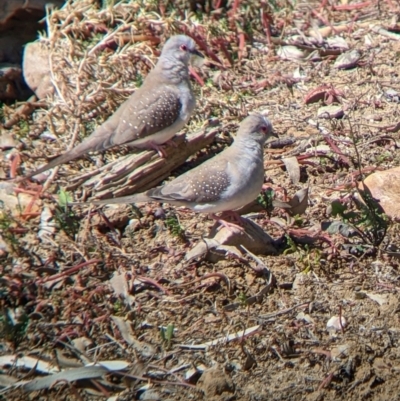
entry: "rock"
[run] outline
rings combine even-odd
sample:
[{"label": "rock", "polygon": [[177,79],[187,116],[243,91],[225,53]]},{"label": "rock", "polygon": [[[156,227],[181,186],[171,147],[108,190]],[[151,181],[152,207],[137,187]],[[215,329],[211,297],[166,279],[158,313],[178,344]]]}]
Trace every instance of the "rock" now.
[{"label": "rock", "polygon": [[29,87],[36,95],[39,99],[43,99],[54,92],[54,87],[51,80],[49,57],[49,49],[46,43],[38,41],[30,43],[28,43],[25,47],[23,59],[23,74],[25,81]]},{"label": "rock", "polygon": [[205,399],[209,400],[216,399],[221,399],[217,396],[226,395],[234,392],[234,386],[231,378],[226,375],[221,367],[217,366],[207,370],[203,373],[198,382],[199,388],[203,391],[205,395]]},{"label": "rock", "polygon": [[388,101],[398,103],[399,101],[399,92],[393,89],[389,89],[384,92],[384,95]]},{"label": "rock", "polygon": [[14,182],[9,182],[0,182],[0,204],[5,211],[10,211],[13,216],[19,216],[22,211],[33,203],[32,207],[30,211],[34,214],[40,210],[39,201],[33,202],[35,195],[27,193],[21,192],[16,194],[15,190],[17,186]]},{"label": "rock", "polygon": [[[372,174],[367,177],[364,182],[374,198],[378,201],[386,214],[393,219],[400,220],[400,167],[396,167],[385,171],[379,171]],[[360,182],[359,189],[364,188]]]},{"label": "rock", "polygon": [[2,149],[2,150],[14,148],[18,146],[18,141],[16,141],[12,134],[7,132],[2,132],[4,133],[0,133],[0,149]]},{"label": "rock", "polygon": [[250,219],[242,218],[243,227],[244,231],[241,231],[224,227],[220,227],[218,222],[215,223],[208,237],[204,239],[194,246],[185,256],[186,261],[204,257],[211,262],[216,262],[224,258],[229,254],[233,254],[240,256],[242,252],[241,245],[254,254],[271,255],[277,254],[277,249],[274,241],[263,229]]},{"label": "rock", "polygon": [[[47,0],[3,0],[0,4],[0,28],[12,19],[27,19],[36,21],[43,17],[45,12],[45,6],[50,2]],[[65,0],[52,0],[51,3],[56,7],[60,7],[64,4]]]},{"label": "rock", "polygon": [[[24,82],[22,75],[21,65],[22,61],[23,47],[26,43],[33,41],[37,38],[37,32],[44,29],[44,23],[39,22],[45,15],[45,6],[49,0],[0,0],[0,101],[20,100],[24,100],[31,96],[31,92]],[[51,3],[56,7],[60,7],[64,4],[65,0],[52,0]]]},{"label": "rock", "polygon": [[327,330],[330,332],[335,332],[339,331],[344,330],[347,324],[346,319],[342,316],[332,316],[328,321],[326,325]]},{"label": "rock", "polygon": [[[31,94],[31,92],[24,82],[23,80],[21,67],[18,64],[0,63],[0,101],[13,100],[17,99],[22,100],[28,98]],[[1,54],[1,48],[0,51]]]},{"label": "rock", "polygon": [[103,213],[106,219],[104,219],[101,214],[94,214],[91,219],[91,224],[99,228],[107,228],[110,223],[114,228],[124,228],[128,223],[130,219],[130,215],[132,214],[132,209],[131,205],[121,204],[110,204],[103,208]]}]

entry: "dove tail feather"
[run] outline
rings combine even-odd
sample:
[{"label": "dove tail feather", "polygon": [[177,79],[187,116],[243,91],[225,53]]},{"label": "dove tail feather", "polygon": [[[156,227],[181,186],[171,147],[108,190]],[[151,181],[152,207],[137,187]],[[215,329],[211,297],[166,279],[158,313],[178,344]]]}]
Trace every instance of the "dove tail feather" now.
[{"label": "dove tail feather", "polygon": [[92,204],[96,205],[113,204],[129,204],[141,202],[154,202],[154,200],[145,193],[138,193],[140,194],[135,194],[127,196],[117,198],[113,198],[88,202],[86,202]]},{"label": "dove tail feather", "polygon": [[104,132],[104,127],[100,126],[97,130],[92,133],[89,137],[79,144],[74,148],[58,157],[57,157],[45,165],[36,170],[29,173],[22,178],[28,179],[43,172],[53,168],[61,164],[66,163],[82,156],[89,152],[94,151],[102,151],[114,146],[113,141],[112,143],[113,136]]}]

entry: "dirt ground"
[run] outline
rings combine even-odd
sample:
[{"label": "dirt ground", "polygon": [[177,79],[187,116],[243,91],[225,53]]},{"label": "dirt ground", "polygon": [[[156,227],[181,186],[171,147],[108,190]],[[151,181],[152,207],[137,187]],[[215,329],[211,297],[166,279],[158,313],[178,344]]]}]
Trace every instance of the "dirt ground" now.
[{"label": "dirt ground", "polygon": [[[158,44],[138,39],[104,49],[89,72],[80,67],[78,49],[92,48],[124,23],[133,25],[136,33],[165,38],[176,32],[187,32],[208,50],[206,63],[196,70],[204,84],[192,79],[198,100],[197,111],[184,131],[190,134],[212,120],[219,129],[213,144],[169,175],[175,177],[226,146],[240,121],[251,111],[266,112],[280,138],[265,148],[265,189],[272,189],[276,200],[286,201],[301,189],[309,188],[306,211],[294,217],[282,208],[249,208],[257,224],[274,239],[272,252],[250,252],[229,245],[217,258],[214,252],[187,260],[188,252],[203,243],[214,223],[206,217],[164,204],[96,208],[90,207],[62,207],[59,193],[73,177],[129,153],[125,150],[113,150],[71,162],[40,183],[21,184],[27,198],[23,211],[3,209],[1,213],[0,294],[1,309],[0,326],[0,400],[241,400],[245,401],[280,400],[400,400],[399,224],[392,219],[366,218],[355,198],[357,184],[370,173],[399,166],[400,83],[399,78],[400,36],[396,18],[400,11],[398,3],[389,1],[272,2],[234,1],[216,11],[190,14],[186,3],[124,2],[114,9],[81,4],[54,13],[52,49],[64,64],[56,73],[63,99],[56,94],[41,108],[3,132],[12,133],[20,145],[3,153],[1,165],[6,175],[15,167],[16,177],[43,163],[43,154],[55,155],[64,151],[70,142],[92,132],[139,83],[157,57]],[[51,368],[76,369],[91,362],[118,361],[129,366],[94,378],[69,379],[67,375],[40,389],[32,387]],[[359,52],[355,64],[336,67],[344,46]],[[47,368],[11,361],[14,355],[48,362]],[[320,107],[338,106],[341,118],[323,118]],[[69,194],[75,201],[95,195],[81,186]],[[19,105],[2,105],[3,123],[14,116]],[[84,24],[96,27],[83,38],[77,34]],[[344,205],[354,218],[334,213],[338,205]],[[17,380],[29,381],[29,387],[7,388]],[[352,232],[331,229],[334,220]],[[92,80],[76,90],[76,82],[83,82],[92,73]],[[84,124],[76,136],[72,129],[78,121]],[[97,89],[96,108],[88,95]],[[60,139],[50,141],[43,131]],[[19,163],[10,167],[17,154]]]}]

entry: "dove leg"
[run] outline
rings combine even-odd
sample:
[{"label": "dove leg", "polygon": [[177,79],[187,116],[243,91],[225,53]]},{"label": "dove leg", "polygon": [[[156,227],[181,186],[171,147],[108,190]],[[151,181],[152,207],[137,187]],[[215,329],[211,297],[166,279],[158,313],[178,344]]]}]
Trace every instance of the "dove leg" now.
[{"label": "dove leg", "polygon": [[[228,221],[224,218],[223,217],[217,216],[214,214],[210,214],[210,218],[211,218],[216,221],[222,226],[220,227],[225,227],[230,230],[234,232],[238,231],[243,232],[244,228],[239,224],[243,223],[241,221],[240,215],[234,212],[230,212],[235,214],[236,216],[236,223]],[[224,214],[226,215],[225,211]],[[238,216],[239,220],[237,218]]]},{"label": "dove leg", "polygon": [[176,142],[172,139],[169,140],[163,144],[170,146],[171,146],[175,148],[178,148],[178,146]]},{"label": "dove leg", "polygon": [[233,211],[226,211],[221,214],[221,218],[223,219],[232,221],[234,223],[239,226],[243,225],[243,221],[242,218],[237,212]]},{"label": "dove leg", "polygon": [[155,150],[161,158],[167,158],[167,154],[166,153],[163,145],[159,145],[152,141],[150,141],[146,143],[146,147],[150,148]]},{"label": "dove leg", "polygon": [[153,141],[149,141],[141,145],[140,144],[140,148],[147,148],[154,149],[158,153],[160,157],[165,158],[167,158],[167,154],[165,150],[166,145],[176,148],[179,146],[172,140],[174,139],[169,139],[169,140],[165,142],[162,144],[157,144],[157,143]]}]

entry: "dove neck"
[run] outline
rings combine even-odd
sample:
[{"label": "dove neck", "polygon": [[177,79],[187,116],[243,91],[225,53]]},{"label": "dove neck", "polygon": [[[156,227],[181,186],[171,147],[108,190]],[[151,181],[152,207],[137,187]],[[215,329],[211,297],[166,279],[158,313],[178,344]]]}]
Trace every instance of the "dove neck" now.
[{"label": "dove neck", "polygon": [[257,156],[261,158],[263,157],[263,144],[262,144],[254,138],[242,136],[239,136],[235,138],[234,142],[234,146],[238,148],[243,153],[249,154],[252,156]]},{"label": "dove neck", "polygon": [[160,75],[166,80],[172,83],[177,84],[185,80],[188,80],[189,76],[188,66],[184,62],[180,60],[172,59],[167,57],[163,57],[159,62],[156,68],[157,68]]}]

